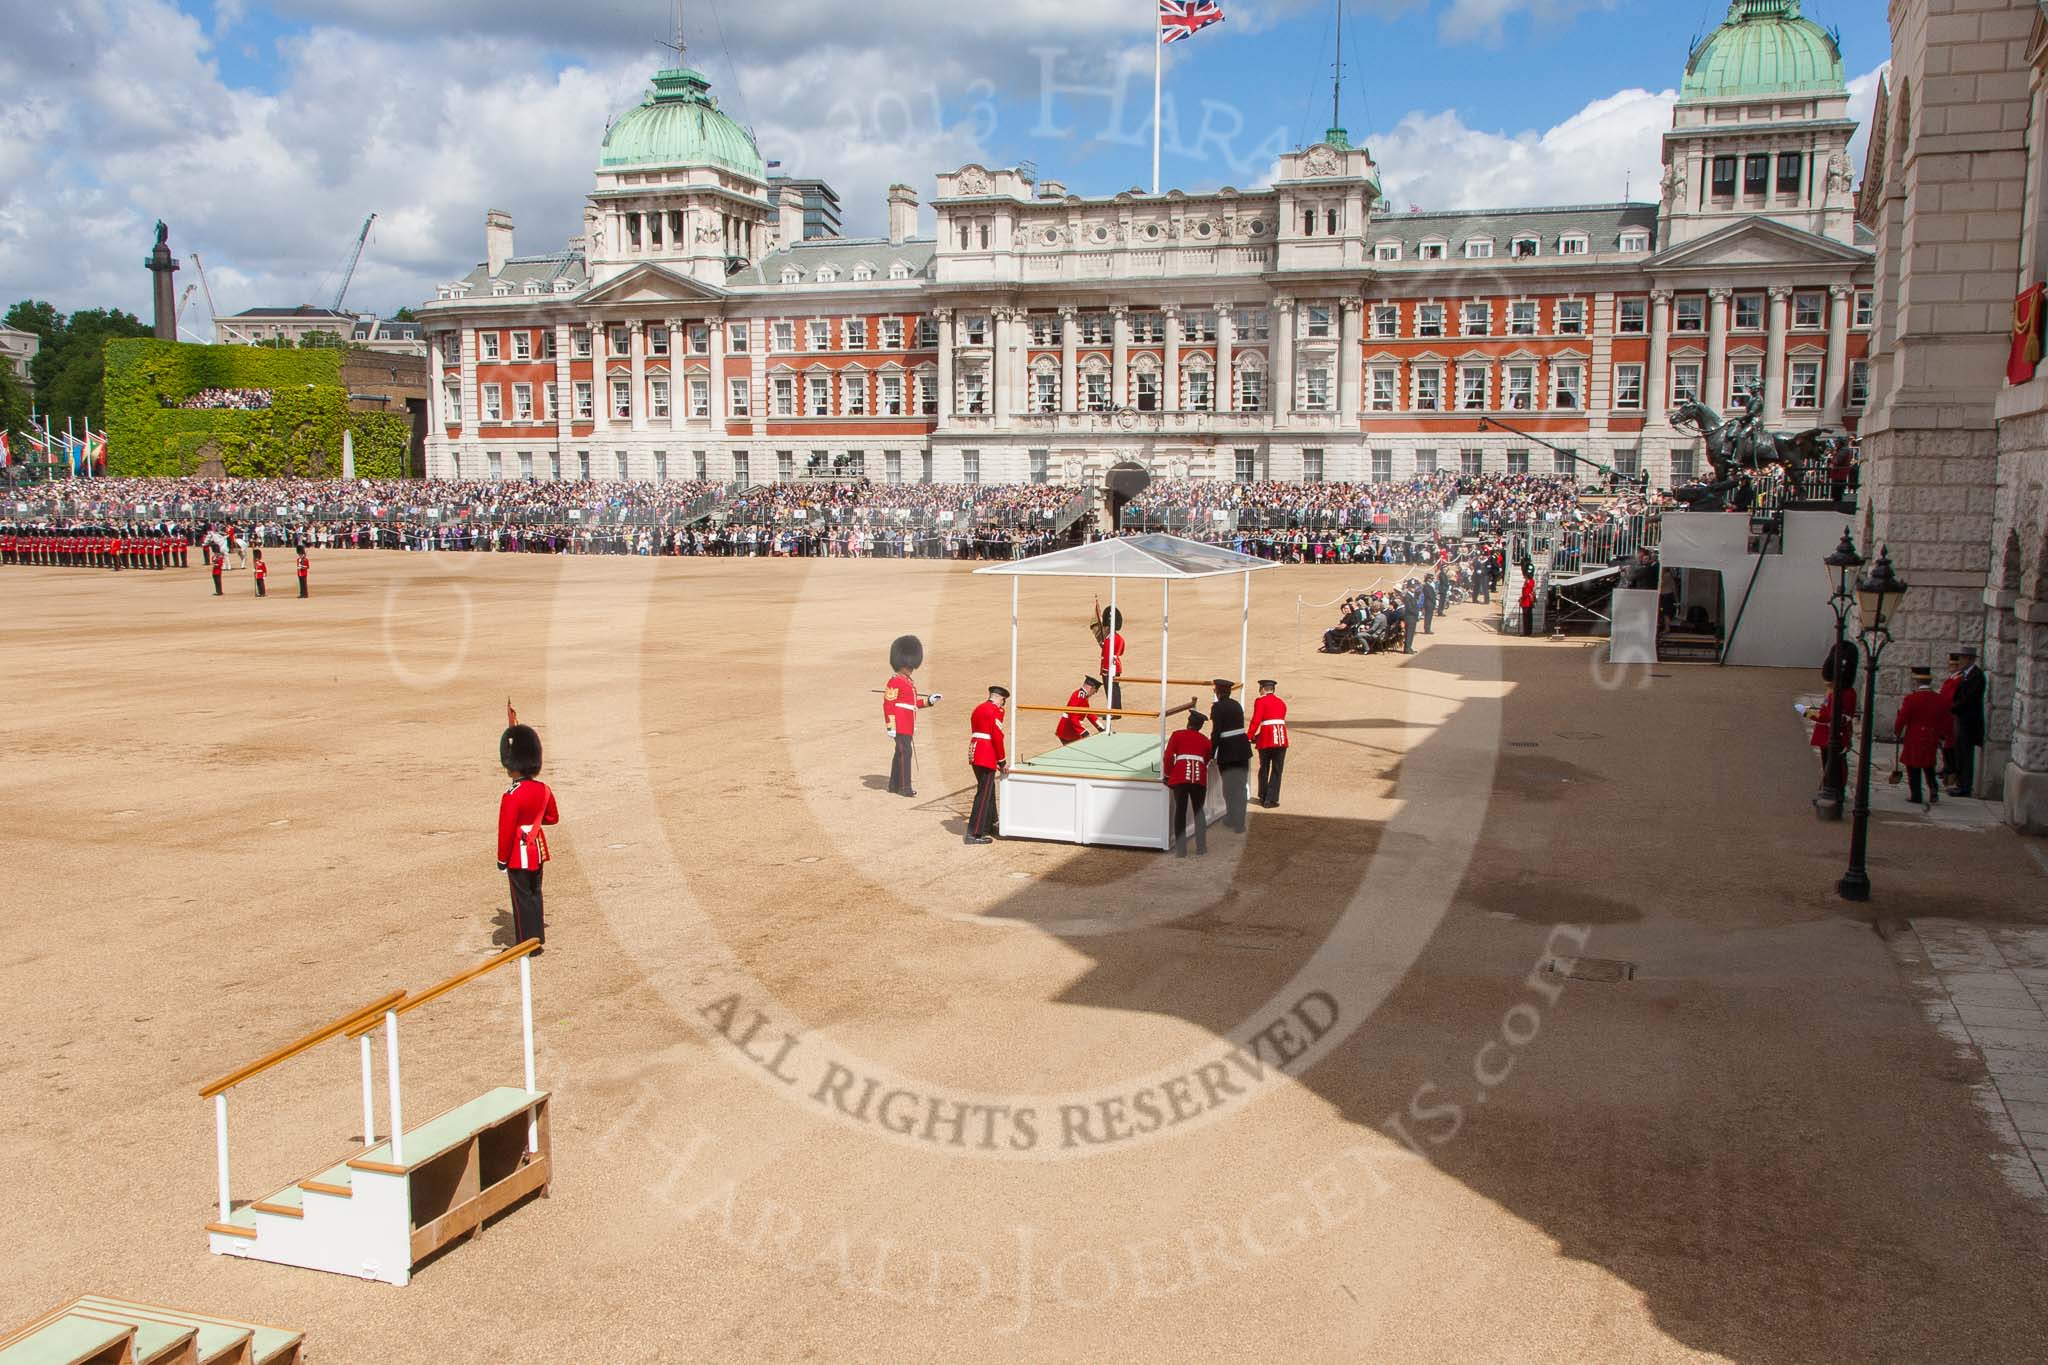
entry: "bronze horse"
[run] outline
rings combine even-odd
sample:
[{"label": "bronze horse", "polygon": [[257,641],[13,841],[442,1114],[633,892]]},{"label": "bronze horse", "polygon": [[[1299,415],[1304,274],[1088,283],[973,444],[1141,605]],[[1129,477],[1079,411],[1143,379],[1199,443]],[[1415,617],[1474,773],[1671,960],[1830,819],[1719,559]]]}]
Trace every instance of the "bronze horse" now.
[{"label": "bronze horse", "polygon": [[1826,461],[1836,447],[1850,439],[1845,433],[1824,427],[1814,427],[1789,436],[1768,431],[1739,417],[1728,419],[1695,398],[1678,405],[1669,418],[1674,427],[1694,426],[1705,439],[1707,455],[1717,481],[1729,478],[1734,469],[1758,469],[1775,463],[1792,472]]}]

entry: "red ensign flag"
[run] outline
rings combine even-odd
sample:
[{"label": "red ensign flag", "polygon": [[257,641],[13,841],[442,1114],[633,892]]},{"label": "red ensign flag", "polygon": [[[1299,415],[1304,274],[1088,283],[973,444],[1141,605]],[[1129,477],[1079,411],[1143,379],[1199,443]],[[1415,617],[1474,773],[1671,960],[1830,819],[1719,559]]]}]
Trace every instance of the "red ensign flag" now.
[{"label": "red ensign flag", "polygon": [[2016,385],[2026,383],[2033,378],[2043,358],[2043,315],[2044,285],[2037,284],[2022,292],[2016,300],[2013,327],[2013,340],[2007,372],[2008,383]]}]

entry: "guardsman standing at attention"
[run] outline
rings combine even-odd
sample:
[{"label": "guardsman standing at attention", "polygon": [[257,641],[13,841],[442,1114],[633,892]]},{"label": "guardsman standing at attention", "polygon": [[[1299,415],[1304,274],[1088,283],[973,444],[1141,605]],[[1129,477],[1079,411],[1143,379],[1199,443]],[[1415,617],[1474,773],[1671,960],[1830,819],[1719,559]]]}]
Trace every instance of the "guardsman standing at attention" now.
[{"label": "guardsman standing at attention", "polygon": [[999,831],[996,778],[1006,764],[1007,754],[1004,729],[1005,705],[1010,696],[1008,689],[997,685],[989,687],[987,700],[975,707],[970,716],[970,763],[975,777],[975,792],[964,841],[970,844],[988,844]]},{"label": "guardsman standing at attention", "polygon": [[1191,813],[1197,854],[1206,855],[1206,827],[1205,801],[1213,744],[1202,732],[1206,719],[1200,711],[1190,711],[1186,726],[1169,734],[1162,756],[1162,776],[1171,796],[1171,843],[1177,857],[1186,857],[1186,826]]},{"label": "guardsman standing at attention", "polygon": [[296,562],[296,571],[299,599],[308,598],[308,583],[309,561],[304,544],[302,543],[297,547]]},{"label": "guardsman standing at attention", "polygon": [[224,566],[223,556],[213,556],[211,563],[211,573],[214,595],[218,597],[223,595],[222,577]]},{"label": "guardsman standing at attention", "polygon": [[1255,701],[1251,717],[1254,744],[1258,750],[1258,803],[1265,808],[1274,808],[1278,805],[1288,746],[1287,709],[1285,701],[1277,695],[1277,681],[1262,678],[1258,682],[1259,694]]},{"label": "guardsman standing at attention", "polygon": [[534,728],[517,723],[516,713],[508,702],[508,724],[499,741],[500,763],[513,783],[500,799],[496,865],[509,876],[514,946],[532,939],[545,943],[542,887],[544,864],[551,858],[543,826],[557,824],[560,816],[551,788],[537,780],[542,766],[542,744]]},{"label": "guardsman standing at attention", "polygon": [[1213,727],[1213,755],[1225,801],[1225,823],[1227,828],[1243,834],[1247,827],[1247,788],[1253,752],[1242,705],[1232,697],[1235,683],[1219,678],[1212,681],[1215,697],[1210,714]]},{"label": "guardsman standing at attention", "polygon": [[1099,733],[1105,728],[1102,720],[1093,714],[1093,699],[1101,688],[1101,680],[1090,675],[1070,696],[1067,703],[1069,709],[1061,717],[1056,726],[1055,736],[1062,745],[1069,745],[1093,733]]},{"label": "guardsman standing at attention", "polygon": [[1125,641],[1120,632],[1123,619],[1120,609],[1112,606],[1103,610],[1092,630],[1100,643],[1100,676],[1106,683],[1109,693],[1109,710],[1122,710],[1121,680]]},{"label": "guardsman standing at attention", "polygon": [[256,595],[260,598],[266,596],[266,582],[267,568],[260,548],[254,548],[253,553],[253,578]]},{"label": "guardsman standing at attention", "polygon": [[920,639],[912,634],[895,638],[890,647],[891,677],[883,693],[883,717],[886,731],[892,739],[892,756],[888,792],[914,798],[914,736],[918,709],[933,706],[941,699],[939,695],[922,696],[917,692],[913,678],[914,671],[923,664],[923,651]]}]

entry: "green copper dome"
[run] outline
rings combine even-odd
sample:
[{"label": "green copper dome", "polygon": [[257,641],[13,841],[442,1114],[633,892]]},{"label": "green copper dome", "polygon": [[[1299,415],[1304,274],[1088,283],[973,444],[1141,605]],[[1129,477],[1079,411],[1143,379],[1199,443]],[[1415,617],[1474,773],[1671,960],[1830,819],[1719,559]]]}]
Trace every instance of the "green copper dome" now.
[{"label": "green copper dome", "polygon": [[1682,101],[1821,93],[1838,94],[1847,91],[1838,42],[1818,25],[1800,15],[1800,0],[1733,0],[1726,21],[1702,42],[1690,57],[1680,95]]},{"label": "green copper dome", "polygon": [[655,73],[652,90],[641,104],[614,123],[605,137],[600,158],[600,169],[685,165],[714,165],[765,183],[764,162],[749,133],[718,109],[705,76],[691,69],[670,69]]}]

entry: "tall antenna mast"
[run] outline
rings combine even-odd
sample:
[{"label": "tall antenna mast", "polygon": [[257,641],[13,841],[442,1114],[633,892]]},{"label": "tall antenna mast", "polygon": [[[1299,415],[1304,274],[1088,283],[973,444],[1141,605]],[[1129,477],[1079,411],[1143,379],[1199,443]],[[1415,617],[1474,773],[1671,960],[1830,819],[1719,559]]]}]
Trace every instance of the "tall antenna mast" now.
[{"label": "tall antenna mast", "polygon": [[1331,125],[1333,129],[1341,126],[1341,115],[1340,111],[1343,64],[1342,59],[1342,36],[1343,0],[1337,0],[1336,9],[1336,31],[1332,118]]},{"label": "tall antenna mast", "polygon": [[662,44],[675,52],[678,66],[685,62],[687,49],[684,29],[683,0],[671,0],[673,41]]}]

